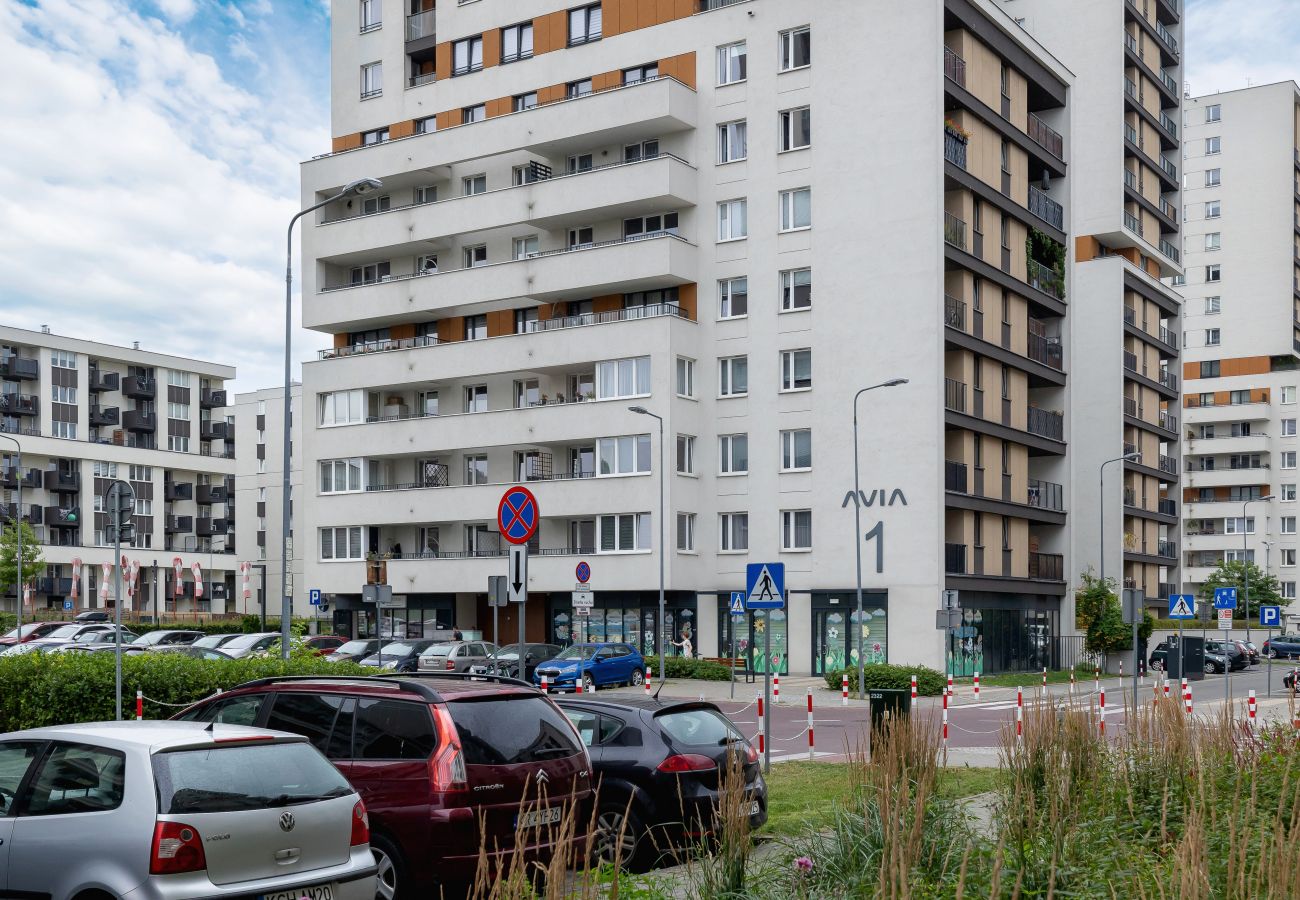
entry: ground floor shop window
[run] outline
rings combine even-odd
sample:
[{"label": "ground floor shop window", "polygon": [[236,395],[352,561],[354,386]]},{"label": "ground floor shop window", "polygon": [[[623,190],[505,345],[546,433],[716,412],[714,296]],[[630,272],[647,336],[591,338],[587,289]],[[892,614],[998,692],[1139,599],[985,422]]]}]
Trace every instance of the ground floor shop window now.
[{"label": "ground floor shop window", "polygon": [[[620,603],[618,594],[608,598],[596,597],[596,607],[581,615],[566,602],[568,594],[559,599],[553,597],[549,624],[551,641],[564,646],[574,643],[617,642],[629,643],[645,656],[656,654],[655,638],[658,615],[657,599],[632,603]],[[671,598],[666,610],[664,633],[669,638],[668,655],[682,655],[686,638],[697,656],[696,614],[693,604],[688,606],[679,598]]]},{"label": "ground floor shop window", "polygon": [[954,675],[970,676],[977,672],[1034,672],[1058,667],[1057,612],[1049,609],[966,608],[962,610],[961,625],[949,635],[948,664]]}]

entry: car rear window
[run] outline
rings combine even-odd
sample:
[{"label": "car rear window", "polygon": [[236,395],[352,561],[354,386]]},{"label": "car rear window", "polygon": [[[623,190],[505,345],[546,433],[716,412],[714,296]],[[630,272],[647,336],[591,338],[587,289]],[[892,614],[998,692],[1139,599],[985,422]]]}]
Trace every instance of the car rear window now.
[{"label": "car rear window", "polygon": [[696,746],[720,746],[729,741],[744,741],[745,739],[726,717],[711,709],[698,708],[666,713],[656,717],[660,727],[676,741],[684,744]]},{"label": "car rear window", "polygon": [[198,749],[160,752],[154,755],[153,762],[160,814],[205,813],[280,807],[345,796],[353,792],[346,780],[324,757],[306,742],[241,744]]},{"label": "car rear window", "polygon": [[432,657],[444,657],[449,655],[454,648],[452,645],[437,645],[426,648],[421,655]]},{"label": "car rear window", "polygon": [[520,694],[509,696],[459,700],[446,704],[457,728],[467,765],[505,765],[540,762],[566,757],[582,751],[571,725],[544,697]]},{"label": "car rear window", "polygon": [[335,652],[345,654],[356,654],[370,651],[371,641],[367,640],[354,640],[342,644]]}]

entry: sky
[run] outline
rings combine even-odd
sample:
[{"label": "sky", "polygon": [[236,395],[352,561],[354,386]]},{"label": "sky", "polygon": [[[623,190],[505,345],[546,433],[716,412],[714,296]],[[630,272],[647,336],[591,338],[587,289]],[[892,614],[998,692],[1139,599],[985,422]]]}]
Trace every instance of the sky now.
[{"label": "sky", "polygon": [[[240,392],[282,382],[284,228],[298,206],[298,163],[329,149],[328,0],[0,0],[0,323],[35,329],[48,324],[55,333],[235,364]],[[1300,0],[1187,0],[1186,81],[1195,95],[1300,77],[1300,17],[1293,15]],[[295,360],[310,358],[328,341],[320,334],[294,329]]]}]

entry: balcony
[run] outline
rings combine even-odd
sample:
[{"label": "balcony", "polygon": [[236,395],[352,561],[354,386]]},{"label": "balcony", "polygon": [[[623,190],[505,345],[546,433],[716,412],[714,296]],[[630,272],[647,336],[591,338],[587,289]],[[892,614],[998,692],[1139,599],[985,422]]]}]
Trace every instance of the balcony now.
[{"label": "balcony", "polygon": [[1173,391],[1178,391],[1180,382],[1178,375],[1163,368],[1159,375],[1159,383],[1165,387]]},{"label": "balcony", "polygon": [[197,503],[205,505],[224,503],[228,502],[229,495],[225,485],[201,484],[197,486],[196,499]]},{"label": "balcony", "polygon": [[1178,350],[1178,338],[1177,333],[1161,325],[1158,332],[1158,340],[1162,343],[1174,350]]},{"label": "balcony", "polygon": [[169,515],[164,518],[164,532],[167,534],[188,534],[194,532],[193,521],[193,517],[189,516],[183,516]]},{"label": "balcony", "polygon": [[1177,431],[1178,425],[1178,417],[1166,411],[1160,411],[1158,418],[1158,424],[1161,429],[1172,432]]},{"label": "balcony", "polygon": [[51,468],[44,473],[44,486],[48,491],[62,493],[76,493],[80,491],[81,487],[80,473],[75,471],[65,471]]},{"label": "balcony", "polygon": [[1170,220],[1177,222],[1179,218],[1176,208],[1162,196],[1159,201],[1159,208],[1164,215]]},{"label": "balcony", "polygon": [[59,577],[43,576],[36,580],[36,591],[40,594],[52,596],[66,596],[71,593],[72,581],[70,577]]},{"label": "balcony", "polygon": [[224,518],[209,518],[201,517],[196,520],[196,525],[195,532],[200,537],[205,537],[224,536],[228,530],[228,521]]},{"label": "balcony", "polygon": [[1047,510],[1064,512],[1064,490],[1061,484],[1031,478],[1028,482],[1027,505]]},{"label": "balcony", "polygon": [[0,416],[35,416],[39,414],[40,400],[39,396],[13,393],[0,393]]},{"label": "balcony", "polygon": [[169,480],[164,482],[164,500],[168,502],[181,501],[187,501],[193,499],[193,484],[188,482],[178,482]]},{"label": "balcony", "polygon": [[1170,499],[1159,499],[1156,511],[1163,515],[1174,516],[1178,516],[1177,501]]},{"label": "balcony", "polygon": [[95,393],[110,391],[115,391],[119,389],[119,374],[115,372],[102,372],[97,366],[90,366],[88,373],[88,388],[90,392]]},{"label": "balcony", "polygon": [[222,421],[208,420],[201,420],[199,426],[199,434],[200,440],[207,441],[222,440],[226,440],[228,432],[226,423]]},{"label": "balcony", "polygon": [[1178,46],[1176,38],[1161,22],[1157,21],[1155,29],[1158,37],[1171,54],[1178,55]]},{"label": "balcony", "polygon": [[6,358],[0,362],[0,379],[10,381],[39,380],[39,360],[26,358],[14,355]]},{"label": "balcony", "polygon": [[1173,137],[1177,138],[1177,124],[1172,118],[1162,111],[1159,118],[1162,127]]},{"label": "balcony", "polygon": [[967,570],[967,545],[955,543],[945,543],[945,572],[949,574],[965,574]]},{"label": "balcony", "polygon": [[1063,160],[1063,136],[1047,125],[1034,113],[1029,112],[1027,123],[1027,133],[1031,140],[1040,145],[1056,158]]},{"label": "balcony", "polygon": [[966,310],[967,306],[965,302],[949,295],[945,295],[945,325],[961,331],[966,331]]},{"label": "balcony", "polygon": [[1161,169],[1172,183],[1177,184],[1178,176],[1176,165],[1163,156],[1159,156],[1157,161]]},{"label": "balcony", "polygon": [[943,237],[946,243],[954,246],[963,251],[967,249],[967,226],[965,221],[951,213],[945,212]]},{"label": "balcony", "polygon": [[[22,507],[22,519],[30,525],[40,525],[43,521],[43,507],[27,504]],[[17,503],[0,504],[0,520],[7,523],[13,521],[18,514],[19,507]]]},{"label": "balcony", "polygon": [[1170,259],[1177,263],[1181,261],[1181,252],[1176,246],[1166,239],[1162,238],[1159,243],[1159,248],[1162,253]]},{"label": "balcony", "polygon": [[1026,261],[1027,265],[1026,281],[1029,285],[1059,300],[1064,300],[1065,296],[1064,276],[1054,270],[1029,257]]},{"label": "balcony", "polygon": [[1178,458],[1161,454],[1158,459],[1158,467],[1161,472],[1175,476],[1179,474],[1179,462]]},{"label": "balcony", "polygon": [[75,529],[80,527],[80,512],[79,507],[71,507],[67,508],[55,506],[47,506],[44,510],[45,523],[48,527],[63,529]]},{"label": "balcony", "polygon": [[89,412],[89,423],[91,427],[117,426],[120,421],[120,412],[118,407],[105,407],[91,406]]},{"label": "balcony", "polygon": [[42,470],[33,468],[27,469],[23,474],[15,466],[0,471],[0,488],[11,490],[17,490],[20,486],[24,489],[37,489],[43,485]]},{"label": "balcony", "polygon": [[1178,555],[1178,546],[1176,541],[1160,540],[1157,545],[1157,556],[1170,559],[1177,559]]},{"label": "balcony", "polygon": [[1028,558],[1028,577],[1033,580],[1060,581],[1064,580],[1063,554],[1029,553]]},{"label": "balcony", "polygon": [[958,413],[965,413],[967,408],[966,403],[966,394],[967,384],[950,378],[945,378],[945,408]]},{"label": "balcony", "polygon": [[1063,414],[1031,406],[1027,410],[1027,432],[1059,441],[1063,441]]},{"label": "balcony", "polygon": [[406,16],[405,41],[410,42],[436,36],[436,18],[434,9],[430,9]]},{"label": "balcony", "polygon": [[1028,208],[1031,213],[1046,223],[1061,231],[1065,229],[1062,205],[1049,198],[1046,193],[1031,185],[1028,194]]},{"label": "balcony", "polygon": [[200,409],[207,409],[222,408],[228,405],[227,398],[227,391],[223,389],[217,390],[206,388],[200,390]]},{"label": "balcony", "polygon": [[967,165],[967,154],[968,140],[945,127],[944,134],[944,152],[945,160],[965,170]]},{"label": "balcony", "polygon": [[154,413],[143,412],[139,410],[127,410],[122,415],[122,426],[128,431],[139,433],[153,433],[156,429],[156,417]]},{"label": "balcony", "polygon": [[1125,227],[1139,237],[1143,236],[1143,226],[1138,218],[1126,210],[1123,213],[1123,219]]},{"label": "balcony", "polygon": [[962,87],[966,87],[966,65],[965,60],[951,49],[945,46],[944,51],[944,76]]},{"label": "balcony", "polygon": [[138,375],[128,375],[123,378],[121,384],[121,391],[125,396],[139,400],[150,400],[155,398],[156,390],[156,383],[154,379]]},{"label": "balcony", "polygon": [[969,493],[968,484],[968,469],[966,464],[961,462],[945,460],[945,490],[958,493]]},{"label": "balcony", "polygon": [[1027,354],[1029,358],[1059,371],[1063,371],[1063,348],[1060,338],[1031,333],[1028,335]]}]

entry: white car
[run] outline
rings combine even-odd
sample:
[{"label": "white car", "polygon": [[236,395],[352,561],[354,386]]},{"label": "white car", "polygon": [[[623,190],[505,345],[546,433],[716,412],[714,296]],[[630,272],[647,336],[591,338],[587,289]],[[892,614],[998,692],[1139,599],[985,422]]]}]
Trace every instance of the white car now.
[{"label": "white car", "polygon": [[0,734],[0,895],[24,897],[167,900],[259,897],[263,900],[374,900],[376,867],[369,846],[369,823],[363,803],[342,775],[305,738],[276,731],[228,725],[169,721],[89,723]]},{"label": "white car", "polygon": [[222,645],[222,652],[233,658],[243,658],[260,654],[268,650],[274,645],[278,646],[278,642],[281,636],[279,632],[265,632],[261,633],[243,634]]}]

